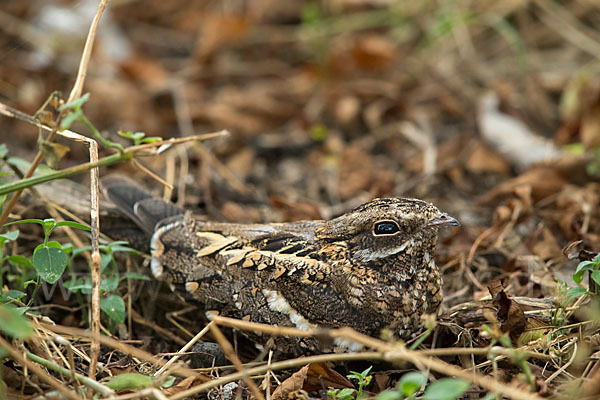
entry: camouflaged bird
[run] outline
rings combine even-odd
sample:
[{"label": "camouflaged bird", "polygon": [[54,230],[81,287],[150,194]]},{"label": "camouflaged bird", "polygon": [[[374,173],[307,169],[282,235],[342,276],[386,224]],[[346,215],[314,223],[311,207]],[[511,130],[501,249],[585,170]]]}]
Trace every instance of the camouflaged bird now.
[{"label": "camouflaged bird", "polygon": [[[423,314],[437,313],[442,300],[442,280],[434,259],[434,254],[439,226],[459,225],[456,220],[429,203],[414,199],[384,198],[372,200],[345,214],[331,220],[262,224],[242,224],[207,221],[160,199],[154,198],[138,185],[121,177],[108,177],[103,180],[104,195],[134,221],[149,237],[152,273],[157,278],[165,279],[187,298],[199,303],[204,310],[218,310],[221,315],[263,323],[301,328],[347,326],[365,334],[376,336],[386,327],[399,338],[407,338],[420,330],[420,319]],[[314,338],[278,338],[275,345],[283,352],[297,354],[326,350]],[[361,349],[354,344],[337,341],[330,350],[340,351]]]}]

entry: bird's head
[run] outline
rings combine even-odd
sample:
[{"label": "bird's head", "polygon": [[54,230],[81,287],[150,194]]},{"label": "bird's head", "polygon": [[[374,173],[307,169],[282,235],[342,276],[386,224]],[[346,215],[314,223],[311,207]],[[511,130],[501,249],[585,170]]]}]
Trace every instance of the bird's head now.
[{"label": "bird's head", "polygon": [[359,263],[368,264],[384,262],[386,258],[407,255],[411,258],[426,251],[433,251],[436,244],[438,229],[443,226],[454,225],[460,225],[456,219],[441,211],[433,205],[424,201],[413,199],[391,198],[383,198],[370,201],[347,213],[324,223],[316,232],[316,240],[330,243],[337,242],[344,242],[348,249],[350,257]]}]

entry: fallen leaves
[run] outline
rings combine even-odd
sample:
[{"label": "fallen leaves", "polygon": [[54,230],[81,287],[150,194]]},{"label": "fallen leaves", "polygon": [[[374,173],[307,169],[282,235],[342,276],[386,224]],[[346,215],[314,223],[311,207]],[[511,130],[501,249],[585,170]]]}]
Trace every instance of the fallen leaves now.
[{"label": "fallen leaves", "polygon": [[301,390],[309,393],[318,390],[330,388],[338,389],[351,388],[355,388],[350,381],[326,365],[321,363],[311,363],[305,366],[281,383],[273,393],[271,399],[276,400],[280,400],[294,398],[294,393]]}]

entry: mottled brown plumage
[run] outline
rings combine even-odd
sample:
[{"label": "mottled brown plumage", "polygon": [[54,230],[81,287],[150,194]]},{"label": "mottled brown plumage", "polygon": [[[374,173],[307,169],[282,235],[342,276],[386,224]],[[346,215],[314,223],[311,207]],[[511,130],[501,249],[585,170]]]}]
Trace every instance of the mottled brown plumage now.
[{"label": "mottled brown plumage", "polygon": [[[135,183],[119,177],[110,177],[102,182],[106,196],[151,236],[152,271],[156,277],[166,279],[188,298],[196,301],[206,310],[217,310],[223,315],[264,323],[298,327],[304,329],[315,326],[335,327],[348,326],[368,335],[378,336],[383,328],[389,328],[397,337],[406,338],[420,330],[421,315],[437,312],[442,301],[441,278],[434,259],[438,228],[447,225],[458,225],[458,221],[422,200],[389,198],[373,200],[339,217],[326,221],[261,224],[243,224],[211,222],[178,209],[169,203],[153,198]],[[277,344],[284,353],[300,353],[324,350],[315,339],[277,338]],[[350,344],[338,342],[333,345],[334,350],[358,349]]]}]

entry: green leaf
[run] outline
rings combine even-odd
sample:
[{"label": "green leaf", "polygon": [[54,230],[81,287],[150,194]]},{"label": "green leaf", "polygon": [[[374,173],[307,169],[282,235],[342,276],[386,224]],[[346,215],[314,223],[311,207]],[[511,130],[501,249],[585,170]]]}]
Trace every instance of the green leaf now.
[{"label": "green leaf", "polygon": [[164,139],[161,137],[146,137],[141,140],[141,143],[151,143],[160,142]]},{"label": "green leaf", "polygon": [[588,293],[588,292],[585,288],[578,286],[579,287],[570,288],[567,293],[566,297],[568,298],[566,299],[572,300]]},{"label": "green leaf", "polygon": [[4,226],[8,226],[21,223],[37,223],[43,226],[44,225],[44,221],[40,219],[27,219],[23,220],[15,221],[8,223],[4,224]]},{"label": "green leaf", "polygon": [[30,337],[34,332],[26,318],[22,315],[24,311],[9,304],[0,304],[0,330],[4,332],[8,335],[15,338],[26,339]]},{"label": "green leaf", "polygon": [[3,159],[8,153],[8,149],[6,145],[6,144],[2,143],[4,144],[0,144],[0,159]]},{"label": "green leaf", "polygon": [[113,320],[119,323],[123,323],[125,315],[125,305],[123,299],[116,295],[112,295],[101,299],[100,306],[103,311]]},{"label": "green leaf", "polygon": [[64,104],[59,107],[58,110],[61,111],[69,109],[77,109],[79,108],[89,100],[90,95],[91,94],[87,93],[80,97],[70,102]]},{"label": "green leaf", "polygon": [[89,231],[91,231],[91,228],[89,226],[72,221],[62,221],[57,223],[56,222],[56,227],[64,226],[68,226],[68,227]]},{"label": "green leaf", "polygon": [[29,268],[33,268],[34,267],[30,260],[27,258],[23,256],[19,255],[12,255],[7,258],[9,262],[13,263],[14,264],[18,264]]},{"label": "green leaf", "polygon": [[397,385],[398,390],[403,393],[404,396],[408,396],[412,395],[418,391],[422,387],[427,383],[427,377],[419,372],[410,372],[403,375],[399,381]]},{"label": "green leaf", "polygon": [[[8,164],[16,167],[22,170],[27,170],[31,167],[31,163],[29,161],[22,159],[18,157],[10,157],[6,160]],[[57,171],[53,169],[44,164],[40,164],[35,170],[35,175],[46,174],[55,172]]]},{"label": "green leaf", "polygon": [[62,250],[66,252],[64,253],[70,254],[72,252],[73,248],[73,244],[71,243],[64,243],[66,244],[62,244]]},{"label": "green leaf", "polygon": [[362,382],[363,381],[364,381],[366,377],[369,373],[372,368],[372,366],[371,366],[361,373],[354,371],[349,371],[351,372],[348,376],[347,374],[347,378],[352,379],[356,379]]},{"label": "green leaf", "polygon": [[573,280],[578,284],[582,282],[585,271],[590,270],[594,270],[597,264],[595,262],[591,261],[584,261],[580,263],[579,263],[577,268],[576,271],[573,276]]},{"label": "green leaf", "polygon": [[597,270],[591,273],[591,279],[598,285],[600,285],[600,270]]},{"label": "green leaf", "polygon": [[176,380],[176,377],[171,375],[170,375],[162,382],[161,387],[166,389],[171,387],[175,384]]},{"label": "green leaf", "polygon": [[111,292],[116,290],[118,286],[119,281],[118,277],[114,276],[110,276],[112,277],[104,278],[102,279],[100,285],[101,290],[105,292]]},{"label": "green leaf", "polygon": [[145,275],[135,272],[127,272],[122,275],[121,274],[120,280],[124,280],[128,278],[130,279],[134,279],[141,280],[149,281],[152,279],[151,278]]},{"label": "green leaf", "polygon": [[138,251],[127,246],[125,246],[120,243],[119,243],[115,245],[112,244],[106,249],[112,253],[119,252],[123,252],[133,254],[139,254],[139,252]]},{"label": "green leaf", "polygon": [[[13,230],[15,231],[5,232],[7,233],[0,234],[0,238],[5,239],[3,240],[13,241],[17,239],[19,235],[19,230]],[[9,224],[5,224],[5,226],[7,225]]]},{"label": "green leaf", "polygon": [[[77,248],[75,248],[72,252],[72,257],[75,257],[85,252],[86,251],[91,251],[92,249],[91,245],[89,246],[85,246]],[[101,251],[103,247],[103,246],[101,244],[100,249]]]},{"label": "green leaf", "polygon": [[81,111],[74,111],[63,118],[60,124],[60,129],[63,130],[69,129],[71,125],[75,122],[80,119],[81,115]]},{"label": "green leaf", "polygon": [[48,218],[43,220],[43,225],[46,229],[50,229],[56,226],[56,220],[52,218]]},{"label": "green leaf", "polygon": [[81,291],[85,294],[90,293],[92,288],[91,281],[88,279],[81,278],[74,280],[65,282],[64,285],[65,288],[73,292]]},{"label": "green leaf", "polygon": [[106,254],[102,253],[104,254],[100,254],[101,260],[101,273],[105,273],[106,271],[106,269],[110,263],[110,262],[112,259],[112,254]]},{"label": "green leaf", "polygon": [[424,400],[452,400],[456,399],[468,390],[471,385],[470,383],[460,379],[454,378],[444,378],[430,384],[424,392]]},{"label": "green leaf", "polygon": [[132,131],[124,131],[120,130],[116,133],[120,136],[124,138],[131,139],[133,139],[133,135],[134,135]]},{"label": "green leaf", "polygon": [[586,270],[593,269],[593,267],[597,265],[597,262],[596,262],[592,260],[587,260],[589,261],[583,261],[579,263],[577,267],[576,272],[578,272],[585,269]]},{"label": "green leaf", "polygon": [[346,388],[344,389],[343,389],[337,393],[337,398],[341,400],[350,399],[351,399],[354,393],[356,393],[356,389]]},{"label": "green leaf", "polygon": [[360,374],[363,377],[367,377],[370,372],[372,368],[372,366],[370,366]]},{"label": "green leaf", "polygon": [[37,285],[38,282],[35,280],[28,280],[23,283],[23,285],[26,290],[28,286],[33,284],[34,286]]},{"label": "green leaf", "polygon": [[67,265],[67,257],[63,250],[55,247],[54,247],[44,247],[37,249],[33,256],[33,264],[40,277],[45,281],[51,284],[55,283],[62,275]]},{"label": "green leaf", "polygon": [[47,247],[50,247],[60,249],[62,250],[62,244],[57,241],[50,241],[47,243]]},{"label": "green leaf", "polygon": [[401,400],[404,398],[401,394],[400,392],[393,390],[387,390],[382,392],[381,392],[376,396],[374,400]]},{"label": "green leaf", "polygon": [[2,294],[1,298],[3,302],[7,302],[11,300],[19,300],[27,294],[23,292],[18,290],[9,290]]},{"label": "green leaf", "polygon": [[152,377],[135,373],[124,373],[126,374],[121,374],[114,377],[108,382],[106,384],[107,387],[114,390],[125,390],[142,389],[152,385],[153,381]]}]

